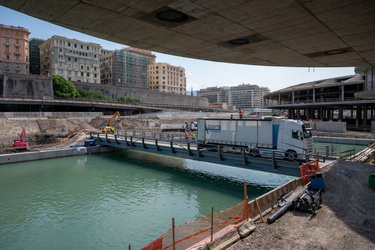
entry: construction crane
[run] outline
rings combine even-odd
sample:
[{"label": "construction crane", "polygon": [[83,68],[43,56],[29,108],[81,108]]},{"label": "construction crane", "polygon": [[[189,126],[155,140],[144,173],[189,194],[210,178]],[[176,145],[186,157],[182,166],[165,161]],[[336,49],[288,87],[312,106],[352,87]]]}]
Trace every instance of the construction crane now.
[{"label": "construction crane", "polygon": [[67,136],[67,137],[56,140],[56,143],[68,141],[70,137],[72,137],[75,132],[78,132],[85,129],[81,126],[78,128],[70,130],[70,132]]},{"label": "construction crane", "polygon": [[116,117],[121,117],[119,111],[117,111],[109,120],[107,126],[103,127],[100,127],[100,128],[103,134],[104,133],[114,133],[114,129],[115,130],[112,126],[112,123]]},{"label": "construction crane", "polygon": [[12,147],[17,148],[27,148],[28,146],[28,144],[25,139],[26,138],[26,134],[25,129],[23,129],[20,136],[20,139],[18,139],[14,140],[14,142],[12,146]]}]

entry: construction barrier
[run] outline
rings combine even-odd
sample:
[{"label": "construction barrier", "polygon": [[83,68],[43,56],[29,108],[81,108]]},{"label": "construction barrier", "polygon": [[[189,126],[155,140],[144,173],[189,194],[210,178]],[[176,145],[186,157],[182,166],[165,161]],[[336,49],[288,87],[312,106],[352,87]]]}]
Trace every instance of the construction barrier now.
[{"label": "construction barrier", "polygon": [[300,171],[302,180],[302,184],[305,185],[309,183],[310,181],[310,177],[313,173],[314,174],[321,172],[320,169],[319,165],[319,161],[318,159],[309,162],[305,164],[300,166]]},{"label": "construction barrier", "polygon": [[288,182],[281,186],[276,188],[257,198],[249,202],[249,217],[250,217],[255,220],[262,216],[260,215],[271,211],[273,206],[277,203],[278,199],[289,192],[294,190],[302,184],[300,178],[296,179],[294,179]]},{"label": "construction barrier", "polygon": [[175,226],[171,228],[157,239],[143,248],[141,250],[153,250],[176,249],[196,249],[213,241],[214,241],[235,230],[249,220],[248,213],[248,201],[244,199],[244,201],[236,205],[229,209],[212,214],[186,223]]}]

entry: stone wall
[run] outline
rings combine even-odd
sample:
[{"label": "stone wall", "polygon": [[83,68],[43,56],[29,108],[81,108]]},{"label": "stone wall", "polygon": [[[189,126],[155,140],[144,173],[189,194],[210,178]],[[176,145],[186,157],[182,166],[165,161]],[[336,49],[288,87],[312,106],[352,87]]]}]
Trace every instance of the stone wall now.
[{"label": "stone wall", "polygon": [[160,104],[171,105],[175,104],[182,105],[190,105],[202,107],[208,107],[208,99],[201,97],[182,95],[173,94],[160,92],[152,91],[146,89],[126,87],[121,87],[112,85],[94,84],[90,83],[74,82],[78,89],[86,89],[84,90],[99,92],[113,99],[125,96],[140,100],[144,103],[151,104]]},{"label": "stone wall", "polygon": [[42,98],[45,96],[53,97],[53,92],[52,81],[51,77],[31,75],[11,74],[5,75],[0,75],[0,97],[9,98],[33,98],[35,99]]}]

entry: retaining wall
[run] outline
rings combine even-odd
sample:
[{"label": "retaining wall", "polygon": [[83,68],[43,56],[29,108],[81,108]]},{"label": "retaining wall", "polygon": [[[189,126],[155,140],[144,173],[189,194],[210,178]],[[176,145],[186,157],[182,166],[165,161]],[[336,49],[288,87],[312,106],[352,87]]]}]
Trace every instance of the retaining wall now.
[{"label": "retaining wall", "polygon": [[40,99],[46,96],[53,97],[53,92],[52,81],[51,77],[43,76],[30,75],[14,74],[9,74],[5,75],[0,75],[0,97],[7,98],[29,98]]},{"label": "retaining wall", "polygon": [[184,105],[191,105],[197,107],[208,107],[208,98],[184,95],[179,95],[175,94],[152,91],[146,89],[127,87],[121,87],[113,85],[109,85],[89,83],[75,82],[74,83],[78,89],[86,89],[84,90],[99,92],[113,99],[125,96],[140,100],[144,103],[154,104],[162,104],[169,105],[173,104]]},{"label": "retaining wall", "polygon": [[314,130],[328,132],[346,132],[346,122],[312,122],[312,127]]}]

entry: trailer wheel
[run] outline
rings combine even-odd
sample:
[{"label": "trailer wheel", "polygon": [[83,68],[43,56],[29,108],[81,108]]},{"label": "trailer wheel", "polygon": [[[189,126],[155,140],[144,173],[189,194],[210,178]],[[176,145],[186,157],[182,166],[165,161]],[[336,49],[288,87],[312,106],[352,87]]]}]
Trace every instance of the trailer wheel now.
[{"label": "trailer wheel", "polygon": [[295,161],[298,157],[297,153],[295,151],[289,150],[291,151],[287,151],[285,155],[287,159],[292,160],[290,161]]},{"label": "trailer wheel", "polygon": [[253,157],[256,157],[260,155],[259,150],[257,149],[252,149],[251,148],[250,153]]}]

